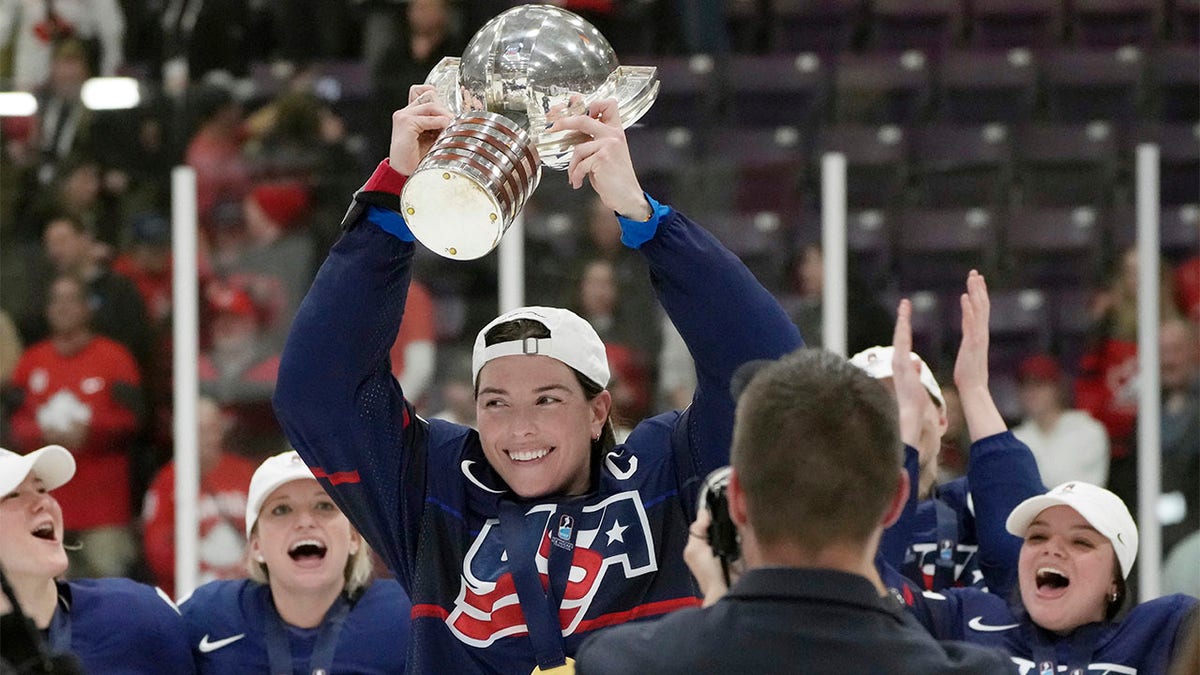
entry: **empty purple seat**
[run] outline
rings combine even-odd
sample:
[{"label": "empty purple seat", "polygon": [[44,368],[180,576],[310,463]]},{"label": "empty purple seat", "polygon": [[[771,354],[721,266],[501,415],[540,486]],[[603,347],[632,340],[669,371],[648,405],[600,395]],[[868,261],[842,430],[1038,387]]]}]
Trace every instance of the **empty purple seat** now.
[{"label": "empty purple seat", "polygon": [[[1165,258],[1172,260],[1179,260],[1200,253],[1200,205],[1193,204],[1178,206],[1164,207],[1160,213],[1159,222],[1160,248]],[[1136,245],[1137,229],[1136,212],[1132,206],[1121,205],[1111,211],[1110,226],[1115,244],[1119,251]]]},{"label": "empty purple seat", "polygon": [[1164,47],[1151,54],[1147,71],[1148,85],[1158,119],[1166,122],[1193,123],[1200,121],[1200,53],[1194,45]]},{"label": "empty purple seat", "polygon": [[1169,21],[1170,25],[1169,32],[1171,36],[1175,41],[1189,44],[1194,46],[1200,43],[1200,0],[1174,0],[1170,5],[1172,15]]},{"label": "empty purple seat", "polygon": [[819,133],[812,162],[812,172],[815,180],[819,178],[821,158],[827,152],[838,152],[845,155],[847,167],[847,201],[850,208],[877,208],[893,206],[903,196],[908,177],[908,142],[903,130],[895,126],[834,125],[822,129]]},{"label": "empty purple seat", "polygon": [[851,47],[860,16],[861,0],[768,0],[768,44],[770,51],[778,53],[809,51],[825,53],[839,53]]},{"label": "empty purple seat", "polygon": [[779,291],[782,287],[792,236],[792,232],[796,224],[794,215],[790,216],[767,210],[757,211],[719,211],[705,215],[705,227],[746,264],[765,287]]},{"label": "empty purple seat", "polygon": [[989,48],[1034,47],[1041,48],[1053,46],[1062,43],[1063,4],[1062,0],[972,0],[972,28],[969,39],[972,45]]},{"label": "empty purple seat", "polygon": [[1053,51],[1045,54],[1041,62],[1045,83],[1046,109],[1050,120],[1061,122],[1085,122],[1095,120],[1133,120],[1139,112],[1144,61],[1142,52],[1134,47],[1117,49]]},{"label": "empty purple seat", "polygon": [[929,290],[915,289],[901,292],[891,291],[883,293],[883,302],[890,311],[894,312],[901,298],[908,298],[912,305],[913,351],[923,359],[937,375],[954,363],[946,338],[948,331],[948,316],[957,305],[955,296],[941,289]]},{"label": "empty purple seat", "polygon": [[814,53],[808,52],[797,55],[776,55],[760,56],[738,55],[731,57],[726,75],[725,121],[733,126],[771,126],[790,125],[807,127],[820,120],[826,107],[829,85],[829,70],[823,58]]},{"label": "empty purple seat", "polygon": [[1028,49],[1015,49],[1004,52],[955,51],[944,55],[940,65],[940,103],[937,116],[942,120],[959,123],[978,123],[995,122],[1020,123],[1031,119],[1037,101],[1038,77],[1034,55]]},{"label": "empty purple seat", "polygon": [[834,115],[837,122],[868,124],[906,124],[916,122],[925,115],[930,101],[931,79],[928,60],[921,51],[910,50],[902,53],[844,54],[840,56],[834,79]]},{"label": "empty purple seat", "polygon": [[917,3],[910,0],[874,0],[871,6],[871,44],[878,49],[889,50],[918,49],[933,53],[941,53],[953,46],[961,34],[963,22],[963,2],[959,0],[923,0]]},{"label": "empty purple seat", "polygon": [[1028,125],[1017,130],[1014,146],[1017,163],[1017,198],[1026,205],[1057,206],[1100,205],[1109,198],[1114,185],[1118,145],[1114,128],[1110,124],[1097,122],[1085,125]]},{"label": "empty purple seat", "polygon": [[899,213],[896,220],[896,268],[901,289],[928,288],[952,290],[961,288],[970,269],[989,270],[994,267],[994,258],[997,250],[996,223],[993,211],[981,208],[964,209],[907,209]]},{"label": "empty purple seat", "polygon": [[[850,258],[850,265],[867,287],[873,289],[886,288],[892,285],[893,278],[892,269],[892,244],[893,232],[887,211],[879,209],[867,209],[848,212],[847,217],[847,246]],[[814,213],[816,221],[814,225],[819,236],[821,226],[819,213]]]},{"label": "empty purple seat", "polygon": [[1004,227],[1007,267],[1017,283],[1030,286],[1052,287],[1087,286],[1101,273],[1102,236],[1106,233],[1102,215],[1095,207],[1031,208],[1020,209],[1009,214]]},{"label": "empty purple seat", "polygon": [[684,57],[662,56],[640,56],[622,57],[622,63],[656,66],[660,89],[656,101],[640,122],[649,126],[685,126],[695,129],[708,127],[713,118],[717,88],[715,82],[715,60],[705,53]]},{"label": "empty purple seat", "polygon": [[1129,44],[1149,45],[1156,41],[1163,3],[1159,0],[1072,0],[1072,22],[1076,44],[1093,47],[1116,47]]},{"label": "empty purple seat", "polygon": [[[1014,372],[1020,361],[1029,354],[1050,352],[1053,342],[1053,327],[1051,306],[1047,295],[1043,290],[1034,288],[1022,288],[1006,290],[992,287],[989,291],[990,308],[989,335],[989,365],[991,372]],[[947,316],[948,340],[956,346],[961,339],[961,309],[957,301]]]},{"label": "empty purple seat", "polygon": [[999,124],[965,126],[953,125],[938,125],[919,130],[912,135],[912,169],[916,185],[916,197],[921,204],[927,206],[999,206],[1007,192],[1011,175],[1012,152],[1009,128]]},{"label": "empty purple seat", "polygon": [[717,128],[705,138],[704,164],[709,177],[708,185],[714,190],[729,191],[728,201],[717,201],[740,211],[753,211],[770,210],[792,215],[800,209],[800,191],[807,154],[801,136],[795,127],[780,127],[775,129]]},{"label": "empty purple seat", "polygon": [[693,168],[697,159],[695,133],[686,127],[649,127],[637,125],[625,131],[629,142],[629,151],[643,188],[657,199],[666,202],[679,195],[679,184]]}]

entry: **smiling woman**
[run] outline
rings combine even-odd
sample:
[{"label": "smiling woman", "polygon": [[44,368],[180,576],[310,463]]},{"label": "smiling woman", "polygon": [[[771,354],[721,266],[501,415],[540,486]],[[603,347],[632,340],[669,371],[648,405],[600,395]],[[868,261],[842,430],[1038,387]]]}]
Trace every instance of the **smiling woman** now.
[{"label": "smiling woman", "polygon": [[[737,258],[694,221],[643,192],[632,164],[616,99],[598,100],[553,124],[554,132],[576,132],[587,139],[575,147],[566,178],[576,189],[589,182],[626,247],[637,250],[662,306],[689,348],[697,367],[697,391],[687,411],[672,411],[639,422],[622,444],[615,443],[611,422],[610,366],[603,341],[589,322],[564,308],[524,307],[495,318],[477,333],[472,359],[477,429],[421,416],[392,374],[386,350],[403,324],[416,245],[400,195],[437,134],[454,118],[428,85],[413,86],[408,106],[394,113],[390,154],[359,192],[343,224],[345,232],[330,253],[292,324],[274,396],[276,415],[296,449],[322,474],[321,481],[409,591],[413,604],[413,672],[514,673],[567,667],[583,641],[601,627],[700,604],[682,552],[696,507],[695,484],[728,461],[734,406],[728,387],[733,373],[747,361],[776,358],[802,345],[796,329],[775,299]],[[638,317],[656,327],[656,316]]]},{"label": "smiling woman", "polygon": [[[286,673],[395,673],[404,671],[409,624],[407,596],[394,580],[371,580],[370,548],[318,483],[310,469],[293,450],[268,458],[256,471],[250,483],[246,511],[249,580],[214,581],[197,589],[181,606],[199,673],[257,672]],[[360,649],[363,644],[389,645],[386,649]]]},{"label": "smiling woman", "polygon": [[[5,597],[0,597],[0,615],[4,615],[4,660],[17,658],[18,662],[9,664],[19,669],[26,658],[37,658],[40,651],[60,656],[75,655],[86,673],[157,673],[183,675],[193,672],[184,627],[178,611],[161,591],[127,579],[111,578],[68,581],[57,579],[67,572],[68,561],[63,544],[63,510],[51,492],[69,482],[75,474],[76,463],[69,451],[59,445],[50,445],[22,456],[0,447],[0,564],[21,611],[17,613]],[[24,632],[19,625],[16,635],[33,637],[34,644],[20,645],[8,631],[9,622],[23,613],[49,644],[38,644],[36,631]]]}]

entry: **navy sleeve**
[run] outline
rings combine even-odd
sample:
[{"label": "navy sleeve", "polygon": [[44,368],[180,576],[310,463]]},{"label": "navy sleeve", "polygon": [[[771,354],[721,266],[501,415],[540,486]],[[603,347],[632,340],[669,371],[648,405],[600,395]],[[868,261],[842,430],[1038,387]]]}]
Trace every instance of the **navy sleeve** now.
[{"label": "navy sleeve", "polygon": [[888,563],[898,569],[903,567],[913,536],[913,525],[918,504],[919,482],[919,455],[916,449],[906,444],[904,448],[904,467],[910,481],[910,491],[903,511],[897,522],[885,530],[880,541],[879,552]]},{"label": "navy sleeve", "polygon": [[352,522],[409,588],[413,573],[408,562],[414,556],[425,487],[425,423],[417,417],[390,371],[389,352],[400,326],[410,280],[414,246],[385,232],[361,214],[334,246],[294,318],[281,361],[274,401],[277,416],[288,438]]},{"label": "navy sleeve", "polygon": [[651,279],[661,304],[689,348],[697,368],[697,387],[691,407],[685,416],[686,434],[677,434],[675,452],[685,504],[694,512],[698,484],[709,472],[728,463],[735,403],[730,392],[731,377],[739,366],[754,359],[775,359],[804,345],[798,331],[772,295],[755,278],[742,262],[705,230],[672,208],[659,224],[656,235],[640,247],[649,262]]},{"label": "navy sleeve", "polygon": [[971,445],[967,476],[975,514],[976,534],[979,547],[979,566],[991,592],[1001,597],[1007,597],[1016,582],[1018,560],[1023,539],[1007,532],[1005,525],[1008,516],[1016,506],[1028,498],[1045,492],[1035,460],[1029,448],[1008,430],[976,441]]}]

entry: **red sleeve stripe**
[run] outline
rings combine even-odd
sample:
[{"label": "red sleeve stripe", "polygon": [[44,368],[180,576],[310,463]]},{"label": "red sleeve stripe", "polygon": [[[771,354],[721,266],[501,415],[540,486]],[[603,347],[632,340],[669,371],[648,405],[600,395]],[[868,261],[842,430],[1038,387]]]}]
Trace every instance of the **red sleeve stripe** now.
[{"label": "red sleeve stripe", "polygon": [[402,411],[402,428],[406,430],[409,426],[411,421],[407,406],[405,406]]},{"label": "red sleeve stripe", "polygon": [[699,606],[703,603],[700,598],[686,597],[639,605],[629,610],[607,614],[588,620],[581,621],[576,630],[576,634],[600,628],[623,623],[637,619],[667,613],[688,607]]},{"label": "red sleeve stripe", "polygon": [[344,483],[356,483],[360,482],[360,477],[357,470],[351,471],[335,472],[331,474],[327,474],[324,470],[318,467],[311,467],[312,472],[317,479],[325,478],[334,486]]},{"label": "red sleeve stripe", "polygon": [[411,619],[426,618],[435,618],[440,620],[444,620],[448,618],[449,612],[440,606],[433,604],[417,604],[412,606],[411,611]]},{"label": "red sleeve stripe", "polygon": [[[667,613],[688,607],[701,606],[701,599],[692,597],[687,597],[639,605],[629,610],[611,613],[580,622],[575,632],[580,633],[599,628],[627,622],[636,619]],[[443,620],[448,618],[449,612],[436,604],[414,604],[411,611],[411,619],[428,618]]]}]

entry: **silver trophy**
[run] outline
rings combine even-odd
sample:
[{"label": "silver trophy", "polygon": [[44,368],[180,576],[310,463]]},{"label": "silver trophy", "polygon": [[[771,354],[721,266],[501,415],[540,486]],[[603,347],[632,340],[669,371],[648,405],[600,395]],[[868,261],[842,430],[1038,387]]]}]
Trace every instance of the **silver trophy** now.
[{"label": "silver trophy", "polygon": [[445,57],[426,78],[456,117],[409,177],[401,196],[403,214],[412,233],[429,249],[451,259],[466,260],[480,258],[495,248],[540,181],[542,165],[561,171],[570,164],[574,144],[588,139],[572,132],[549,133],[546,129],[559,117],[583,113],[590,102],[611,97],[618,101],[622,125],[627,128],[641,118],[655,100],[659,86],[654,66],[620,66],[611,45],[594,27],[575,14],[552,6],[523,4],[494,17],[474,35],[461,58]]}]

